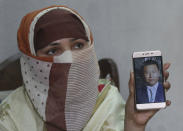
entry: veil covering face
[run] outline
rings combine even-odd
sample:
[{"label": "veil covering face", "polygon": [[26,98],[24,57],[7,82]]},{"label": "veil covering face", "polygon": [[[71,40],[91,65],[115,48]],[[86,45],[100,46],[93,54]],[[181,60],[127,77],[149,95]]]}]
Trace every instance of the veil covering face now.
[{"label": "veil covering face", "polygon": [[[98,88],[97,90],[99,75],[99,69],[93,42],[92,35],[88,26],[80,15],[73,10],[67,7],[63,6],[52,6],[34,11],[24,16],[19,27],[17,36],[18,40],[18,44],[19,48],[22,53],[21,62],[21,69],[25,88],[28,95],[35,109],[40,116],[44,121],[46,127],[48,131],[59,131],[63,130],[74,131],[78,131],[82,130],[90,118],[92,114],[96,101],[98,93]],[[68,50],[64,52],[59,56],[47,57],[42,57],[36,56],[36,51],[48,45],[49,43],[62,38],[80,38],[88,41],[89,47],[80,51],[74,52]]]}]

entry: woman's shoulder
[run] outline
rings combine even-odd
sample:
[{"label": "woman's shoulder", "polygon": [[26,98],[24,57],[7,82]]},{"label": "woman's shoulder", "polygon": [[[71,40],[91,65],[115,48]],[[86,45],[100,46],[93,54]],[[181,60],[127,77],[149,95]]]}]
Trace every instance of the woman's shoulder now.
[{"label": "woman's shoulder", "polygon": [[123,101],[122,103],[125,103],[124,100],[121,95],[119,91],[119,88],[118,88],[109,80],[104,79],[100,79],[98,83],[98,90],[99,92],[98,99],[107,99],[105,98],[113,96],[113,100],[115,99],[119,99]]},{"label": "woman's shoulder", "polygon": [[[4,128],[4,130],[2,131],[6,131],[5,129],[7,129],[7,131],[23,131],[26,129],[26,130],[27,131],[33,130],[37,131],[38,128],[43,128],[44,122],[43,124],[43,120],[42,120],[34,109],[32,104],[29,99],[29,98],[26,93],[24,87],[19,87],[19,88],[12,92],[8,97],[4,99],[0,105],[0,129],[3,128]],[[37,125],[36,122],[39,122],[40,124],[41,125]],[[29,128],[27,129],[25,128]]]},{"label": "woman's shoulder", "polygon": [[16,129],[16,125],[14,121],[14,117],[11,117],[15,115],[12,115],[14,110],[14,105],[17,105],[18,100],[17,97],[21,97],[23,89],[23,87],[22,89],[21,87],[13,91],[1,102],[0,107],[0,129],[3,131],[11,131],[9,130],[15,131],[19,131]]},{"label": "woman's shoulder", "polygon": [[99,103],[101,103],[101,104],[105,101],[107,101],[111,103],[115,102],[119,102],[121,104],[125,104],[125,102],[119,91],[117,87],[112,84],[111,81],[103,79],[102,78],[99,82],[98,89],[100,93],[99,93],[97,101],[103,101]]},{"label": "woman's shoulder", "polygon": [[22,86],[18,88],[7,95],[2,101],[0,105],[0,107],[4,105],[5,103],[9,104],[13,104],[11,103],[16,104],[18,102],[22,102],[23,99],[20,98],[25,98],[24,89]]}]

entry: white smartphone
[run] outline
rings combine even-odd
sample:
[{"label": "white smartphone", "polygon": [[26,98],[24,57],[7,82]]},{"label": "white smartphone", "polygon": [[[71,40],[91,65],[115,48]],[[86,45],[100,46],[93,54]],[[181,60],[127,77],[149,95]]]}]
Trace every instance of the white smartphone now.
[{"label": "white smartphone", "polygon": [[154,51],[134,52],[133,55],[133,65],[134,69],[135,87],[135,97],[136,109],[139,110],[145,110],[154,109],[165,108],[166,106],[166,102],[165,91],[163,85],[164,80],[163,73],[163,64],[161,51],[157,50],[158,51]]}]

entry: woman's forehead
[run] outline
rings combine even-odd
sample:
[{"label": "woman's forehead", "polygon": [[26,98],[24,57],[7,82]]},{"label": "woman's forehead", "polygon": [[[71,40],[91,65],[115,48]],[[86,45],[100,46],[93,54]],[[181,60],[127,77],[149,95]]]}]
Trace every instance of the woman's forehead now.
[{"label": "woman's forehead", "polygon": [[41,17],[40,18],[37,22],[35,26],[34,33],[34,46],[36,51],[46,46],[50,43],[59,39],[64,38],[81,38],[87,40],[88,40],[88,38],[83,24],[80,19],[75,16],[77,15],[75,15],[70,12],[63,10],[59,9],[55,9],[53,10],[48,12]]}]

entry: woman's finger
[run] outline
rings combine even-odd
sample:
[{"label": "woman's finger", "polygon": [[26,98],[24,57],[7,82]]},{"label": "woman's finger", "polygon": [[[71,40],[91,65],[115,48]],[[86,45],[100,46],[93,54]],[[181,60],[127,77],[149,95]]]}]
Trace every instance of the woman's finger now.
[{"label": "woman's finger", "polygon": [[164,74],[165,82],[167,80],[169,76],[169,72],[168,71],[164,71],[163,74]]},{"label": "woman's finger", "polygon": [[130,79],[128,85],[129,83],[129,89],[130,95],[133,95],[134,93],[134,76],[133,72],[130,72]]},{"label": "woman's finger", "polygon": [[163,66],[163,71],[165,71],[169,68],[171,64],[169,63],[165,63]]},{"label": "woman's finger", "polygon": [[163,85],[166,91],[168,91],[171,87],[171,86],[170,82],[167,81],[163,83]]},{"label": "woman's finger", "polygon": [[171,101],[170,100],[166,100],[166,105],[167,107],[171,105]]}]

